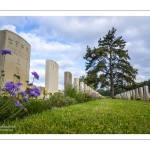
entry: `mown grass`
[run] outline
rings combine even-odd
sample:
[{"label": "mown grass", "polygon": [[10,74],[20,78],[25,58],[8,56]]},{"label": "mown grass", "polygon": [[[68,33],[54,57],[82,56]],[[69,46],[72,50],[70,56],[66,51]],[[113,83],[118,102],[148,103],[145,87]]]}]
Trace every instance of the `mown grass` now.
[{"label": "mown grass", "polygon": [[102,100],[97,100],[69,106],[61,108],[53,108],[55,109],[45,111],[39,114],[29,116],[21,120],[15,121],[8,125],[16,127],[11,131],[0,131],[0,133],[14,134],[29,134],[27,133],[34,134],[149,134],[150,132],[150,102],[148,101],[127,100],[109,99],[100,99]]}]

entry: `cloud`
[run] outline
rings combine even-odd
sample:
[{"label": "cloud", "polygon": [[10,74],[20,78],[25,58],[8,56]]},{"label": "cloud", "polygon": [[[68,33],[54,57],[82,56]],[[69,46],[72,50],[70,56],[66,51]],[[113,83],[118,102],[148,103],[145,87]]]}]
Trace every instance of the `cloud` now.
[{"label": "cloud", "polygon": [[15,33],[17,33],[16,30],[16,26],[12,25],[3,25],[5,26],[1,26],[0,29],[1,30],[5,30],[6,29],[11,31]]},{"label": "cloud", "polygon": [[60,16],[53,16],[38,17],[0,17],[1,20],[0,25],[1,30],[6,28],[18,34],[31,44],[31,61],[30,70],[36,71],[40,73],[41,80],[36,83],[44,85],[45,75],[45,59],[51,59],[55,61],[59,64],[59,84],[63,86],[64,75],[64,71],[70,71],[74,77],[79,77],[86,74],[85,69],[85,61],[83,57],[86,53],[86,49],[87,45],[91,48],[98,47],[98,42],[99,38],[103,38],[108,32],[110,30],[114,27],[117,29],[116,33],[116,37],[122,36],[123,39],[127,42],[125,49],[128,49],[128,53],[131,58],[130,62],[133,67],[138,69],[138,74],[137,78],[139,82],[150,78],[149,76],[150,72],[149,67],[150,69],[150,44],[149,39],[150,29],[149,31],[150,17],[148,16],[145,17],[135,16],[136,17],[128,16],[117,17],[113,16],[78,16],[74,17]]}]

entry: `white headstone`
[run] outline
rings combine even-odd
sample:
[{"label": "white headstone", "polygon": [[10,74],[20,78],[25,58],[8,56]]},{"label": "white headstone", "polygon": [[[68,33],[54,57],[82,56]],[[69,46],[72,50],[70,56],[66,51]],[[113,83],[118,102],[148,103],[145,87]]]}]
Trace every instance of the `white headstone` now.
[{"label": "white headstone", "polygon": [[46,60],[46,64],[45,68],[46,66],[45,81],[45,89],[53,94],[53,93],[58,92],[58,70],[59,66],[58,65],[55,61],[51,60]]},{"label": "white headstone", "polygon": [[79,78],[74,78],[74,86],[77,90],[78,92],[79,90]]},{"label": "white headstone", "polygon": [[67,87],[72,87],[72,74],[70,72],[66,71],[65,73],[64,71],[64,89],[69,88]]},{"label": "white headstone", "polygon": [[13,82],[17,82],[19,81],[16,77],[17,80],[14,81],[14,74],[15,74],[20,77],[20,81],[23,85],[22,87],[21,85],[21,89],[26,89],[27,84],[26,81],[29,81],[29,77],[30,61],[30,55],[31,47],[29,43],[21,37],[15,33],[12,32],[8,30],[1,30],[0,33],[0,51],[3,50],[10,50],[12,55],[6,55],[5,58],[5,63],[3,59],[4,58],[0,53],[0,74],[1,76],[1,71],[3,68],[3,63],[4,65],[4,75],[5,73],[4,80],[4,84],[11,81]]},{"label": "white headstone", "polygon": [[135,90],[135,92],[136,100],[139,96],[139,91],[137,87]]},{"label": "white headstone", "polygon": [[135,90],[132,90],[132,98],[134,101],[135,97]]},{"label": "white headstone", "polygon": [[143,87],[140,87],[139,89],[140,99],[143,100]]},{"label": "white headstone", "polygon": [[80,91],[83,92],[84,92],[84,82],[80,82],[80,86],[78,87],[80,87]]},{"label": "white headstone", "polygon": [[144,100],[149,100],[149,95],[148,86],[144,86]]}]

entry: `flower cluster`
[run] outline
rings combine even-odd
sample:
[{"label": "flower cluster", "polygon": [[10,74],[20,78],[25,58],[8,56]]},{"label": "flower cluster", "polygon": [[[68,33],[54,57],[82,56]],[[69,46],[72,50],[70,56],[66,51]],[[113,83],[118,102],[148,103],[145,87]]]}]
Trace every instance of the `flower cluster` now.
[{"label": "flower cluster", "polygon": [[39,96],[40,96],[41,93],[40,92],[39,88],[35,86],[31,88],[27,88],[27,90],[25,91],[28,95],[30,97],[35,97],[35,98]]},{"label": "flower cluster", "polygon": [[20,90],[19,86],[23,84],[22,83],[18,83],[14,84],[13,82],[8,82],[4,85],[6,86],[1,90],[3,91],[10,94],[12,97],[16,97],[18,91],[20,91]]},{"label": "flower cluster", "polygon": [[[33,82],[28,84],[29,87],[24,91],[20,91],[20,86],[24,85],[23,84],[19,82],[16,83],[12,82],[7,82],[2,90],[4,93],[5,94],[10,94],[10,96],[14,99],[16,100],[13,101],[15,106],[19,107],[23,107],[22,106],[24,102],[25,104],[29,102],[29,98],[38,98],[36,97],[40,96],[40,91],[38,87],[34,86],[33,87]],[[39,79],[39,75],[35,72],[32,72],[32,73],[34,76],[34,78]],[[22,97],[19,97],[20,96]]]}]

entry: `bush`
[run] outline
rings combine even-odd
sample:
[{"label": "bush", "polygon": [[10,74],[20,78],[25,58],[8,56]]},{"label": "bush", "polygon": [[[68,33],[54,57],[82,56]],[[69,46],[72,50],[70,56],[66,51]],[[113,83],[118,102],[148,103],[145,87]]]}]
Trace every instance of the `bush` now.
[{"label": "bush", "polygon": [[115,95],[113,98],[112,96],[112,99],[116,99]]},{"label": "bush", "polygon": [[75,99],[77,102],[78,103],[86,102],[91,100],[94,98],[92,96],[87,93],[84,93],[79,91],[75,88],[71,86],[70,86],[66,88],[64,92],[64,95],[67,96],[68,96]]},{"label": "bush", "polygon": [[26,107],[27,109],[27,111],[28,115],[33,114],[40,113],[44,111],[45,110],[51,110],[52,106],[51,108],[51,104],[49,100],[44,100],[30,99],[30,100]]},{"label": "bush", "polygon": [[67,106],[72,104],[76,104],[77,103],[75,99],[68,96],[65,97],[62,93],[58,92],[57,92],[53,94],[49,99],[50,102],[52,107],[62,107]]}]

